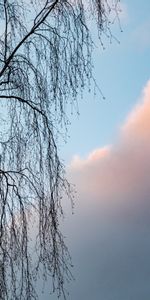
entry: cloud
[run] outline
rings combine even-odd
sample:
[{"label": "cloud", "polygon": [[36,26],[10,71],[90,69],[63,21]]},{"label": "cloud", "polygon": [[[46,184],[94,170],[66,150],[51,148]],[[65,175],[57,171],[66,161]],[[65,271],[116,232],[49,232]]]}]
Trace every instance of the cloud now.
[{"label": "cloud", "polygon": [[149,145],[150,122],[150,83],[149,81],[143,91],[142,98],[134,109],[129,115],[123,127],[123,135],[125,135],[135,138],[139,140],[144,139]]},{"label": "cloud", "polygon": [[[82,159],[78,156],[74,157],[70,165],[69,170],[70,176],[75,179],[79,188],[85,191],[85,193],[99,194],[99,196],[106,196],[114,193],[118,194],[122,193],[126,194],[135,187],[138,189],[141,188],[141,183],[147,182],[147,171],[150,175],[150,164],[149,160],[150,146],[150,83],[149,81],[144,90],[142,96],[138,104],[129,115],[125,123],[120,130],[120,135],[116,144],[95,150],[86,157],[88,158]],[[90,187],[90,192],[87,188]]]},{"label": "cloud", "polygon": [[70,168],[81,169],[87,166],[88,165],[93,164],[95,161],[95,163],[100,160],[98,159],[104,158],[108,155],[110,150],[108,146],[106,147],[102,147],[104,148],[97,149],[90,153],[88,156],[85,160],[82,159],[77,155],[74,156],[72,161],[70,165],[72,167]]},{"label": "cloud", "polygon": [[78,156],[74,157],[68,169],[68,173],[73,183],[75,181],[78,194],[75,211],[74,221],[68,220],[66,230],[71,241],[71,252],[75,261],[75,275],[77,279],[73,289],[71,286],[71,299],[84,299],[88,300],[92,299],[123,300],[129,299],[136,300],[140,299],[149,300],[150,292],[150,263],[149,259],[150,245],[150,82],[148,82],[137,105],[128,116],[120,130],[117,143],[113,145],[95,150],[83,159]]},{"label": "cloud", "polygon": [[[136,300],[149,300],[150,296],[150,261],[149,257],[150,249],[150,82],[148,82],[137,105],[128,116],[118,135],[118,141],[113,145],[107,146],[93,151],[84,159],[76,155],[73,159],[68,168],[68,176],[73,183],[76,183],[77,195],[75,202],[75,213],[73,217],[68,214],[63,228],[67,239],[67,243],[73,259],[74,267],[73,273],[75,277],[75,282],[71,283],[69,287],[70,294],[68,300],[84,299],[91,300],[105,299],[110,300],[125,300],[129,299]],[[49,300],[48,287],[41,299]],[[65,213],[70,210],[70,207],[65,209]],[[58,299],[54,295],[52,299]]]}]

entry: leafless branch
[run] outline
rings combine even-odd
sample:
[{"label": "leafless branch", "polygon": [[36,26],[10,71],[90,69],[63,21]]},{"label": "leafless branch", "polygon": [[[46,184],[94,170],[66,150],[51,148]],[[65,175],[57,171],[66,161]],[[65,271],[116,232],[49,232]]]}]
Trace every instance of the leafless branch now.
[{"label": "leafless branch", "polygon": [[[82,92],[85,86],[90,86],[93,79],[92,70],[92,57],[93,43],[89,27],[88,17],[91,16],[97,26],[100,40],[103,32],[108,38],[112,39],[109,17],[112,10],[118,17],[118,0],[109,1],[105,0],[50,0],[0,0],[0,16],[1,20],[0,37],[0,103],[1,107],[0,116],[0,300],[24,300],[37,299],[35,288],[35,282],[42,268],[44,279],[51,277],[52,289],[58,296],[62,295],[66,297],[64,283],[72,278],[70,270],[71,263],[70,256],[60,229],[60,219],[63,215],[62,202],[63,194],[72,198],[71,187],[65,176],[65,169],[59,157],[57,139],[60,125],[67,129],[66,108],[68,104],[72,106],[76,104],[78,94]],[[32,259],[31,242],[31,220],[35,216],[38,229],[36,235],[34,263]]]}]

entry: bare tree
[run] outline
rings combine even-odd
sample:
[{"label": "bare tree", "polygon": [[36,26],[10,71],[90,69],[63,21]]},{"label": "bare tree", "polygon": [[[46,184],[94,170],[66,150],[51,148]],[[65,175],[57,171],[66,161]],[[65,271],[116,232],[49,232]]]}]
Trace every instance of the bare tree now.
[{"label": "bare tree", "polygon": [[[67,104],[74,106],[77,100],[77,95],[93,80],[92,73],[92,62],[91,57],[93,48],[93,44],[88,24],[90,15],[97,25],[100,41],[102,32],[111,39],[109,16],[113,11],[118,18],[118,0],[111,1],[103,0],[11,0],[0,0],[0,136],[0,299],[28,300],[37,298],[34,286],[35,281],[39,272],[43,272],[44,279],[51,275],[53,291],[65,297],[64,286],[65,281],[71,278],[69,253],[60,230],[59,221],[63,213],[61,202],[63,192],[71,198],[70,186],[65,177],[65,169],[59,158],[57,138],[59,134],[60,126],[67,127],[68,119],[66,113]],[[36,262],[32,260],[32,253],[30,245],[30,213],[36,216],[37,234],[35,246],[36,254]]]}]

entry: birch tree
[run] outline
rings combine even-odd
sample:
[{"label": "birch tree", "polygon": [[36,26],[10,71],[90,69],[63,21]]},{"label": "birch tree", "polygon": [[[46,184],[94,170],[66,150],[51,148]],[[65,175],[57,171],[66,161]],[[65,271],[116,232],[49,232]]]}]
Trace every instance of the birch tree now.
[{"label": "birch tree", "polygon": [[[4,300],[8,299],[21,300],[37,299],[35,284],[38,274],[42,270],[44,281],[51,276],[52,289],[58,296],[63,295],[65,299],[64,285],[66,281],[71,279],[70,264],[70,256],[60,229],[60,219],[63,215],[62,200],[63,195],[72,198],[70,183],[66,180],[65,169],[58,155],[58,140],[60,127],[66,130],[68,122],[67,110],[68,104],[72,107],[76,106],[77,97],[85,87],[90,86],[93,80],[92,67],[92,59],[93,43],[89,23],[89,17],[96,25],[99,38],[102,45],[102,33],[112,40],[110,16],[112,12],[118,19],[118,0],[109,1],[104,0],[0,0],[0,299]],[[36,262],[33,263],[30,245],[30,213],[36,215],[37,231],[35,242]]]}]

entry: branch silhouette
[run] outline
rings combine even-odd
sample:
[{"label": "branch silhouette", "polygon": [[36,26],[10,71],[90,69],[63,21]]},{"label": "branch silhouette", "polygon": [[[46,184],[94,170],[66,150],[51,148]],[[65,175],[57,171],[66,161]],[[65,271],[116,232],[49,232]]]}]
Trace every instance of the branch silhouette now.
[{"label": "branch silhouette", "polygon": [[[1,20],[0,39],[0,103],[1,107],[0,122],[0,299],[29,300],[38,298],[35,286],[38,276],[42,273],[44,280],[51,277],[52,291],[66,299],[65,283],[72,279],[71,266],[71,258],[60,229],[60,221],[63,214],[62,199],[64,195],[73,200],[72,188],[66,178],[65,168],[59,157],[57,139],[60,127],[67,131],[68,120],[67,111],[67,106],[75,107],[78,94],[82,94],[83,89],[94,81],[92,71],[92,52],[94,47],[89,26],[89,18],[90,16],[97,26],[99,38],[102,44],[101,34],[105,34],[111,41],[112,37],[110,26],[110,15],[112,11],[118,18],[118,0],[110,2],[99,0],[90,1],[72,0],[41,1],[37,0],[0,0],[0,16]],[[35,257],[32,260],[31,241],[31,223],[35,216],[37,227],[37,231],[34,245]]]}]

